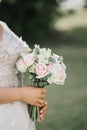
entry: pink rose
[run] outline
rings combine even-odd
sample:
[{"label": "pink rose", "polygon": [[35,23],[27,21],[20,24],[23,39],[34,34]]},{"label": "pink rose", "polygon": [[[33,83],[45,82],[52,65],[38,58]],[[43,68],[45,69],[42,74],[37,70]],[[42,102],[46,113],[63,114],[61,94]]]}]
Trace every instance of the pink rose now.
[{"label": "pink rose", "polygon": [[48,69],[46,65],[42,63],[38,63],[36,66],[36,70],[37,78],[41,78],[45,77],[48,73]]},{"label": "pink rose", "polygon": [[24,61],[27,66],[28,67],[29,67],[33,64],[35,59],[33,54],[26,54],[22,56]]}]

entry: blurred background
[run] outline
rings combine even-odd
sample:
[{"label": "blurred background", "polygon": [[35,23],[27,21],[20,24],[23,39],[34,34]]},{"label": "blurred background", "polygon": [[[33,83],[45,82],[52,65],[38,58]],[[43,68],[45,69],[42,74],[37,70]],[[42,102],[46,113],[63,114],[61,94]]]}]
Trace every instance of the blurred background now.
[{"label": "blurred background", "polygon": [[0,4],[0,20],[6,22],[9,26],[18,36],[22,36],[25,41],[31,46],[29,47],[33,47],[34,44],[40,44],[42,48],[43,47],[48,47],[52,49],[56,53],[63,56],[64,58],[64,63],[66,64],[67,68],[67,78],[64,86],[57,86],[53,85],[48,87],[48,91],[47,95],[48,105],[47,117],[43,123],[37,123],[37,130],[87,130],[87,0],[3,0]]}]

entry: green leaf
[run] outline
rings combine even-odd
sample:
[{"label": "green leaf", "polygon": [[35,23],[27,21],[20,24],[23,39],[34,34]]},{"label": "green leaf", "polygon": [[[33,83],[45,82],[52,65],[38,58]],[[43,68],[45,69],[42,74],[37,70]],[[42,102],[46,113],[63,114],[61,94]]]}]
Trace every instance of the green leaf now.
[{"label": "green leaf", "polygon": [[35,54],[39,54],[39,48],[35,48],[34,52],[35,50]]},{"label": "green leaf", "polygon": [[51,57],[49,57],[49,62],[56,63],[55,59]]},{"label": "green leaf", "polygon": [[43,82],[39,82],[39,86],[42,87],[43,85],[44,87]]},{"label": "green leaf", "polygon": [[33,78],[33,77],[30,73],[29,78],[31,81]]}]

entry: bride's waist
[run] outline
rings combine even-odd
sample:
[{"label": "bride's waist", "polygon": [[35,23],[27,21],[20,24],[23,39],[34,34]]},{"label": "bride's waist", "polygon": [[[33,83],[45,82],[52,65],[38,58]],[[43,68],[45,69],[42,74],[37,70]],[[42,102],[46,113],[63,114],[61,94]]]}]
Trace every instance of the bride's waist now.
[{"label": "bride's waist", "polygon": [[17,76],[12,74],[9,75],[5,74],[7,75],[0,76],[0,87],[18,87],[20,84],[20,82]]},{"label": "bride's waist", "polygon": [[0,71],[0,79],[5,78],[14,77],[12,76],[17,76],[17,74],[13,71]]},{"label": "bride's waist", "polygon": [[2,67],[4,68],[0,68],[0,77],[7,75],[16,75],[17,74],[17,70],[14,68],[12,68],[8,69],[10,68],[6,68]]}]

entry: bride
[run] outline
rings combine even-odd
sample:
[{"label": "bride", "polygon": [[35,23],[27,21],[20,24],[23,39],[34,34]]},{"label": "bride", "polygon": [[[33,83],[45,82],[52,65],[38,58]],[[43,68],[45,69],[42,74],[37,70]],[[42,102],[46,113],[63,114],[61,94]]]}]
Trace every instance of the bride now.
[{"label": "bride", "polygon": [[28,48],[28,45],[13,33],[9,28],[5,22],[0,21],[0,130],[35,130],[35,124],[30,118],[28,113],[27,104],[29,104],[37,106],[42,108],[40,112],[40,120],[42,121],[44,118],[46,114],[47,104],[45,100],[46,88],[35,88],[31,86],[25,86],[21,87],[22,85],[20,78],[18,78],[18,73],[15,67],[15,64],[21,52],[27,52]]}]

